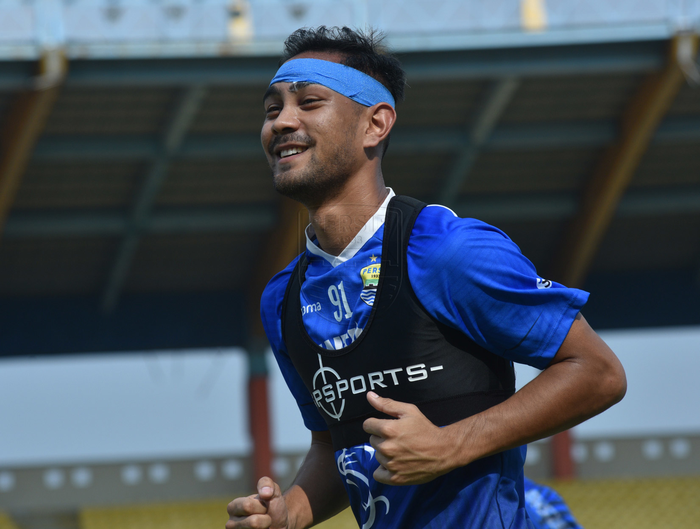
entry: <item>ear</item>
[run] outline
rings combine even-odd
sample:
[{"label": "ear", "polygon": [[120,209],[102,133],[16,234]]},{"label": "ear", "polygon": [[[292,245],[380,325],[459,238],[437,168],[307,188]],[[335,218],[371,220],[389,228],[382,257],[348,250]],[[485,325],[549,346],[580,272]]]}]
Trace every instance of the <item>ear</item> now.
[{"label": "ear", "polygon": [[364,143],[364,149],[377,147],[389,134],[395,123],[397,118],[395,109],[387,103],[379,103],[368,109],[369,115],[365,132]]}]

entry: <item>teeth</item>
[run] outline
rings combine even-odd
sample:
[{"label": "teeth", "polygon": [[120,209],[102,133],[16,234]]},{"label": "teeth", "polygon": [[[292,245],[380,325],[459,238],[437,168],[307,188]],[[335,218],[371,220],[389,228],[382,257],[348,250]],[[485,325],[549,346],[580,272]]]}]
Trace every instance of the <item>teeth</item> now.
[{"label": "teeth", "polygon": [[283,158],[296,154],[300,153],[304,151],[304,149],[299,147],[296,147],[292,148],[283,150],[280,154],[281,158]]}]

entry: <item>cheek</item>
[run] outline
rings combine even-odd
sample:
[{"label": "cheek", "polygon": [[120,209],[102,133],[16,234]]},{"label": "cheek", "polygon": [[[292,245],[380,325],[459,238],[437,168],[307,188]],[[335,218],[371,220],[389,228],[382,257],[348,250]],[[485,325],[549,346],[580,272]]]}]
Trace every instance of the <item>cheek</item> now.
[{"label": "cheek", "polygon": [[354,126],[353,122],[345,109],[339,109],[329,106],[318,112],[314,117],[313,121],[309,120],[306,126],[316,129],[319,133],[326,134],[336,134],[341,131],[345,131],[350,126]]},{"label": "cheek", "polygon": [[260,137],[262,146],[266,154],[268,154],[267,150],[269,143],[271,139],[271,124],[265,123],[262,128]]},{"label": "cheek", "polygon": [[348,138],[354,135],[356,125],[353,121],[340,119],[333,117],[329,117],[318,122],[318,128],[316,133],[319,138],[325,139],[327,143],[333,144],[337,146],[345,146],[348,142]]}]

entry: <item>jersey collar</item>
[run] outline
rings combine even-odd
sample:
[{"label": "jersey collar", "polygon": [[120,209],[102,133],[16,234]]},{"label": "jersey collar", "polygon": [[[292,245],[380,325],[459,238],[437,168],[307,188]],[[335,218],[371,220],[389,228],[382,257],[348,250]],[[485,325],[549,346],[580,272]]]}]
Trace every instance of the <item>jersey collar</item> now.
[{"label": "jersey collar", "polygon": [[324,259],[334,267],[345,262],[355,256],[368,240],[372,238],[379,228],[384,224],[386,215],[386,209],[391,198],[395,196],[393,189],[388,188],[388,195],[373,216],[365,223],[356,236],[341,253],[337,256],[332,255],[322,250],[310,236],[311,227],[310,223],[305,230],[306,238],[306,248],[309,253]]}]

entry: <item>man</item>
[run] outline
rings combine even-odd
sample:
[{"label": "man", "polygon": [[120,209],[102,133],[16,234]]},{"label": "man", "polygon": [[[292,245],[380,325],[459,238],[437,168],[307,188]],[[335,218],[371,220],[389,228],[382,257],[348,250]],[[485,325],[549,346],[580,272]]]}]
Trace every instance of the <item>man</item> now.
[{"label": "man", "polygon": [[554,489],[535,482],[525,477],[524,481],[525,499],[526,509],[535,529],[582,529],[575,519],[568,506],[561,496]]},{"label": "man", "polygon": [[[377,38],[348,30],[323,28],[297,31],[288,38],[282,64],[264,96],[265,117],[261,137],[277,190],[305,205],[310,212],[306,251],[269,282],[261,302],[262,320],[277,360],[312,435],[311,448],[290,489],[283,493],[269,477],[260,478],[257,494],[230,502],[228,528],[301,528],[317,524],[350,505],[361,528],[531,527],[524,505],[523,466],[526,443],[562,431],[598,413],[621,399],[626,387],[624,373],[616,357],[587,324],[579,311],[589,295],[539,278],[531,264],[502,232],[476,220],[458,218],[451,210],[394,195],[384,184],[381,163],[396,117],[395,102],[402,98],[405,81],[399,63],[383,51]],[[536,379],[514,394],[513,361],[545,369]]]}]

